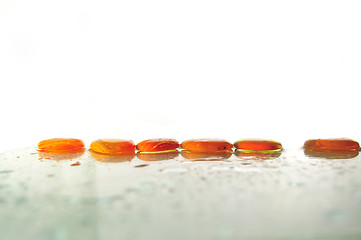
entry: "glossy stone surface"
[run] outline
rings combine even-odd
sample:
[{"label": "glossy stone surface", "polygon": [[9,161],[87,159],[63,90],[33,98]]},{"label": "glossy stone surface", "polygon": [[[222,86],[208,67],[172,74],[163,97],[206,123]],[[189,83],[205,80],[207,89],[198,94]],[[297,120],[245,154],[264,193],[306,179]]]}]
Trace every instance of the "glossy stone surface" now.
[{"label": "glossy stone surface", "polygon": [[182,148],[189,151],[200,152],[208,152],[227,151],[231,151],[233,146],[232,144],[227,141],[220,139],[190,139],[192,140],[187,140],[183,142],[182,141],[181,148]]},{"label": "glossy stone surface", "polygon": [[117,154],[134,152],[135,150],[135,146],[134,142],[130,140],[112,139],[99,139],[94,141],[93,141],[90,146],[90,150],[98,153],[109,154]]},{"label": "glossy stone surface", "polygon": [[308,150],[309,151],[355,151],[360,149],[359,143],[356,141],[349,139],[309,139],[311,140],[307,140],[304,144],[304,149]]},{"label": "glossy stone surface", "polygon": [[54,139],[50,139],[44,140],[38,143],[38,151],[47,152],[65,152],[77,150],[84,148],[84,144],[82,140],[78,139],[70,138],[52,138]]},{"label": "glossy stone surface", "polygon": [[164,138],[158,138],[156,139],[151,139],[142,141],[137,144],[136,149],[142,152],[154,152],[167,151],[174,150],[178,148],[179,148],[179,143],[178,141],[174,139]]},{"label": "glossy stone surface", "polygon": [[239,140],[234,143],[234,147],[239,150],[244,151],[277,151],[282,149],[282,147],[281,143],[275,141],[261,140]]},{"label": "glossy stone surface", "polygon": [[335,151],[309,151],[311,150],[304,149],[304,154],[308,157],[324,159],[349,159],[357,157],[359,155],[359,151],[356,150],[352,151],[339,151],[341,150]]}]

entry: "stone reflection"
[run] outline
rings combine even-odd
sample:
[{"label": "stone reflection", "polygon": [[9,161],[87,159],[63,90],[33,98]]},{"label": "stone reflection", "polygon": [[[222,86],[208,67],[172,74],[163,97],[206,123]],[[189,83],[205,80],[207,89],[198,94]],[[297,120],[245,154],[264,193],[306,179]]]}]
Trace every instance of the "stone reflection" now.
[{"label": "stone reflection", "polygon": [[235,154],[235,156],[241,159],[248,160],[269,160],[277,158],[281,156],[282,152],[282,150],[270,151],[244,151],[236,150],[234,154]]},{"label": "stone reflection", "polygon": [[349,159],[357,157],[359,155],[359,151],[358,150],[348,151],[335,150],[323,151],[313,151],[305,149],[304,150],[304,154],[309,157],[317,158],[332,159]]},{"label": "stone reflection", "polygon": [[145,161],[157,161],[168,160],[176,158],[178,155],[179,157],[179,151],[177,150],[170,150],[172,151],[158,152],[137,152],[137,155],[138,159]]},{"label": "stone reflection", "polygon": [[89,150],[90,153],[92,157],[96,160],[100,162],[113,163],[128,162],[135,158],[135,153],[133,152],[129,153],[117,154],[107,154],[99,153]]},{"label": "stone reflection", "polygon": [[82,149],[66,151],[53,152],[49,152],[38,150],[38,155],[40,159],[57,160],[57,161],[64,160],[68,160],[78,158],[82,156],[84,154],[85,150],[84,148]]},{"label": "stone reflection", "polygon": [[181,153],[182,156],[186,159],[194,161],[222,161],[227,159],[231,157],[232,153],[232,151],[227,151],[207,152],[197,152],[185,150],[182,150]]}]

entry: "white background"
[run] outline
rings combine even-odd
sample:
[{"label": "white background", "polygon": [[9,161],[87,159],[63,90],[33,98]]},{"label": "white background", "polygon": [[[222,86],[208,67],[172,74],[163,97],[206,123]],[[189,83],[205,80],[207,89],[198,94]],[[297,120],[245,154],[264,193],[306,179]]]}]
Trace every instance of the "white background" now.
[{"label": "white background", "polygon": [[23,147],[35,147],[40,140],[56,137],[73,137],[83,139],[87,146],[97,138],[118,138],[131,139],[137,142],[152,137],[172,137],[181,141],[190,138],[217,137],[233,141],[243,138],[269,138],[281,141],[285,148],[300,147],[307,138],[346,137],[361,141],[360,117],[359,111],[361,68],[361,1],[256,1],[202,1],[196,0],[184,1],[118,1],[106,0],[98,1],[76,0],[51,1],[47,0],[0,0],[0,101],[1,105],[0,130],[0,152]]}]

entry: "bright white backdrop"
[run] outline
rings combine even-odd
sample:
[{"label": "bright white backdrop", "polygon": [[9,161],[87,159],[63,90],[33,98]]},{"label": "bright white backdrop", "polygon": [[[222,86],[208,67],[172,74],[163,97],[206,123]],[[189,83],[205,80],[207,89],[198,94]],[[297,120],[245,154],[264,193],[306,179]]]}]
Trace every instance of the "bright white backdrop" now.
[{"label": "bright white backdrop", "polygon": [[53,1],[43,0],[0,0],[0,94],[1,112],[0,129],[1,139],[0,152],[16,148],[35,146],[41,140],[54,137],[73,137],[83,139],[88,146],[93,139],[109,137],[131,139],[136,142],[144,139],[156,137],[173,137],[182,140],[197,137],[218,137],[233,141],[242,138],[270,138],[281,141],[285,147],[300,147],[307,138],[332,137],[348,137],[361,141],[360,117],[359,112],[361,68],[361,1],[201,1],[197,0],[185,1],[120,1],[106,0],[98,1],[76,0]]}]

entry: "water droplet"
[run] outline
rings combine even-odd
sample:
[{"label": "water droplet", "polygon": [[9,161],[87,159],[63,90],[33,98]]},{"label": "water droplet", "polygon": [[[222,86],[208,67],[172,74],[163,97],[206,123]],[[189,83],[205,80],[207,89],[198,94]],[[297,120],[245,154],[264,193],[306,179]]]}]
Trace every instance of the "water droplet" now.
[{"label": "water droplet", "polygon": [[136,168],[140,168],[145,167],[150,165],[148,164],[142,164],[134,166]]},{"label": "water droplet", "polygon": [[80,166],[81,165],[79,161],[76,162],[70,165],[73,166]]}]

